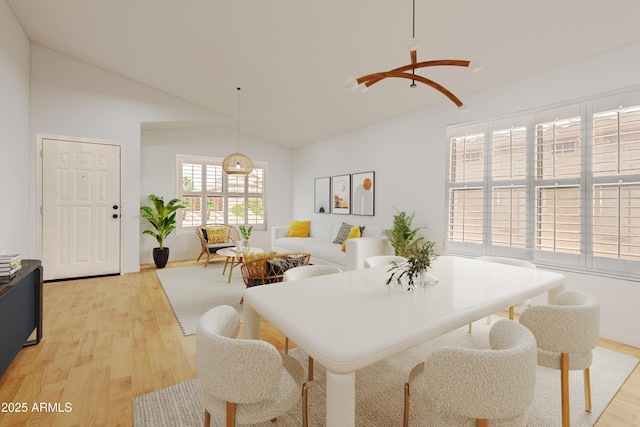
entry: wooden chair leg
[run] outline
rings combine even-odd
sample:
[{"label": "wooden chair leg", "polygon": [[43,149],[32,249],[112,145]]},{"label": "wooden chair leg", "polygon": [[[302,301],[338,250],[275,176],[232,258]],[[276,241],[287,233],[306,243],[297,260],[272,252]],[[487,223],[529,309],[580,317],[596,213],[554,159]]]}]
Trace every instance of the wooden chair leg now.
[{"label": "wooden chair leg", "polygon": [[468,326],[468,333],[471,334],[472,330],[472,323],[469,323]]},{"label": "wooden chair leg", "polygon": [[314,362],[312,357],[309,356],[308,359],[308,379],[309,381],[313,381]]},{"label": "wooden chair leg", "polygon": [[585,410],[590,413],[591,413],[592,409],[591,401],[591,397],[590,374],[590,369],[586,368],[583,373],[584,381],[585,406]]},{"label": "wooden chair leg", "polygon": [[209,412],[205,408],[204,421],[204,427],[210,427],[211,421],[211,416]]},{"label": "wooden chair leg", "polygon": [[509,309],[509,318],[510,320],[514,320],[514,306],[510,306]]},{"label": "wooden chair leg", "polygon": [[409,410],[410,396],[409,383],[405,383],[404,388],[404,406],[403,423],[403,427],[408,427],[409,417]]},{"label": "wooden chair leg", "polygon": [[570,427],[570,414],[569,391],[569,353],[561,353],[561,386],[562,420],[562,427]]},{"label": "wooden chair leg", "polygon": [[226,404],[226,423],[227,427],[235,427],[235,403],[227,401]]},{"label": "wooden chair leg", "polygon": [[486,427],[488,426],[488,422],[487,419],[477,419],[477,427]]},{"label": "wooden chair leg", "polygon": [[289,345],[289,341],[288,337],[285,337],[285,346],[284,353],[287,354],[288,354]]},{"label": "wooden chair leg", "polygon": [[306,383],[303,383],[302,390],[302,421],[303,427],[307,427],[308,425],[308,413],[307,408],[308,392],[308,388]]}]

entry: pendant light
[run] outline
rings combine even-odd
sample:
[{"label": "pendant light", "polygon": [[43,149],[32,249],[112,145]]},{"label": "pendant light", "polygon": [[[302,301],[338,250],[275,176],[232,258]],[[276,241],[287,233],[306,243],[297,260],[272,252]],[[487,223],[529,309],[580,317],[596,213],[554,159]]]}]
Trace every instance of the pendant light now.
[{"label": "pendant light", "polygon": [[416,74],[416,69],[438,66],[446,66],[469,67],[474,71],[478,71],[483,67],[479,64],[466,60],[451,60],[449,59],[418,62],[417,57],[418,44],[415,35],[415,0],[413,0],[413,6],[412,37],[407,44],[409,49],[411,62],[407,65],[384,72],[378,72],[363,76],[357,79],[351,78],[346,80],[345,85],[350,90],[361,92],[366,92],[368,87],[386,78],[402,78],[411,80],[410,87],[415,88],[417,82],[424,84],[440,92],[452,101],[461,111],[466,113],[468,109],[466,105],[450,91],[441,85],[432,80]]},{"label": "pendant light", "polygon": [[247,156],[239,152],[240,138],[240,87],[237,88],[238,93],[237,112],[237,148],[238,152],[232,153],[225,158],[222,163],[223,170],[228,174],[247,175],[251,173],[253,169],[253,161]]}]

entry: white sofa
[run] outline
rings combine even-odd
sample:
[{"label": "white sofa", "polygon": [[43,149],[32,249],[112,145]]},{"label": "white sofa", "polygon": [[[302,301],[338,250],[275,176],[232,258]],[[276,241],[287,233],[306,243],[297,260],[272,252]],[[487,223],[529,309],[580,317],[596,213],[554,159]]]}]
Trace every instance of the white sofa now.
[{"label": "white sofa", "polygon": [[388,240],[384,234],[382,228],[373,226],[365,226],[361,237],[348,239],[346,245],[346,251],[342,252],[342,245],[334,242],[342,223],[311,221],[309,237],[287,237],[289,226],[272,227],[271,246],[273,251],[280,252],[291,252],[304,251],[312,253],[310,264],[335,265],[344,270],[363,269],[366,258],[376,255],[384,255],[393,254],[393,250]]}]

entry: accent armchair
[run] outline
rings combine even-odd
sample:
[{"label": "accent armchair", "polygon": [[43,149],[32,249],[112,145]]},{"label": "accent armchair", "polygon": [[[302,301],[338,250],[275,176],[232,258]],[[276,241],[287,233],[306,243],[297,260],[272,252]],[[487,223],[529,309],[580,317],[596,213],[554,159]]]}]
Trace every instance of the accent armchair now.
[{"label": "accent armchair", "polygon": [[223,305],[215,307],[207,312],[200,318],[196,332],[196,367],[203,392],[202,399],[205,407],[204,426],[209,427],[212,416],[219,420],[226,419],[226,426],[231,427],[237,424],[253,424],[271,420],[285,413],[302,400],[302,425],[307,427],[307,385],[303,382],[304,372],[302,365],[290,355],[280,353],[269,343],[258,340],[236,339],[240,325],[240,317],[233,307]]},{"label": "accent armchair", "polygon": [[557,295],[553,303],[549,305],[534,305],[524,310],[519,319],[520,323],[530,329],[537,340],[538,352],[538,365],[560,370],[561,384],[562,418],[562,427],[570,426],[569,379],[569,370],[583,370],[585,402],[585,411],[591,412],[590,368],[592,361],[592,350],[596,347],[599,333],[600,311],[598,300],[580,291],[566,290]]},{"label": "accent armchair", "polygon": [[431,353],[424,362],[417,365],[412,369],[405,387],[404,426],[408,427],[409,415],[409,402],[419,408],[428,421],[427,425],[440,427],[485,426],[524,426],[526,419],[526,414],[533,401],[535,391],[536,365],[536,342],[531,332],[526,328],[514,321],[503,319],[495,323],[490,330],[490,349],[476,349],[449,347],[438,348]]},{"label": "accent armchair", "polygon": [[[240,233],[234,226],[226,224],[207,224],[209,225],[196,227],[196,233],[201,245],[201,251],[197,259],[197,263],[205,254],[206,256],[205,268],[208,264],[212,256],[215,255],[217,250],[224,248],[235,246],[236,241],[240,240]],[[223,229],[222,234],[224,238],[217,239],[209,236],[208,229],[217,231]]]}]

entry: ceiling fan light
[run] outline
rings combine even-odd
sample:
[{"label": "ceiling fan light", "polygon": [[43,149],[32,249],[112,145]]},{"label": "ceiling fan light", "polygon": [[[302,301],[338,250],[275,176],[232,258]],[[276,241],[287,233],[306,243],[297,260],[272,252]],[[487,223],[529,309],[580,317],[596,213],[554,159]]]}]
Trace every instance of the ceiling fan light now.
[{"label": "ceiling fan light", "polygon": [[416,38],[412,38],[407,41],[407,46],[409,50],[410,51],[412,52],[417,50],[419,46],[419,44]]},{"label": "ceiling fan light", "polygon": [[474,72],[478,72],[479,71],[483,68],[484,64],[478,60],[476,59],[472,59],[469,64],[469,68]]},{"label": "ceiling fan light", "polygon": [[368,88],[365,83],[362,83],[357,86],[357,90],[359,93],[363,93],[367,92]]},{"label": "ceiling fan light", "polygon": [[353,91],[357,89],[358,87],[358,83],[356,79],[354,78],[349,78],[345,80],[345,86],[348,90]]},{"label": "ceiling fan light", "polygon": [[459,111],[463,114],[465,114],[469,112],[469,107],[465,104],[463,104],[458,107]]}]

